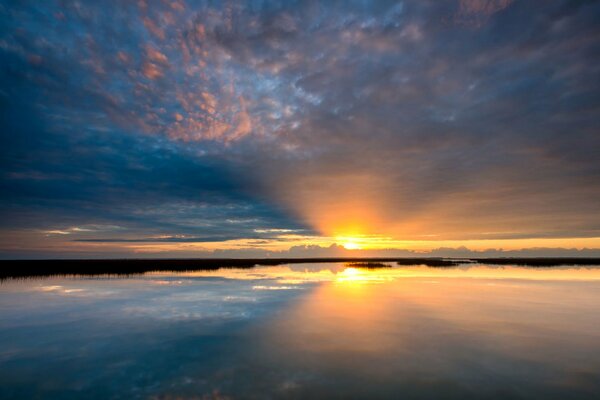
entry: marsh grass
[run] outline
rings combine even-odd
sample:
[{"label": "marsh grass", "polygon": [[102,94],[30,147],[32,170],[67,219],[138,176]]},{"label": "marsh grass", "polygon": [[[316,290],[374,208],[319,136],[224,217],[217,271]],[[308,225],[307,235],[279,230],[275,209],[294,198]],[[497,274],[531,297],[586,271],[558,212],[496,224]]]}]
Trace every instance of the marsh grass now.
[{"label": "marsh grass", "polygon": [[365,262],[354,262],[346,263],[347,268],[348,267],[354,268],[369,269],[393,268],[392,267],[392,266],[388,264],[380,262],[367,261]]},{"label": "marsh grass", "polygon": [[411,266],[424,265],[430,267],[452,267],[475,263],[493,265],[515,265],[537,267],[546,267],[576,265],[588,266],[600,265],[600,258],[466,258],[456,259],[434,258],[275,258],[271,259],[94,259],[90,260],[80,259],[22,260],[0,260],[0,281],[6,279],[22,279],[49,276],[127,276],[159,271],[182,272],[210,270],[217,270],[223,268],[252,268],[259,265],[268,266],[287,264],[343,262],[359,268],[392,268],[388,263],[395,263],[401,266]]}]

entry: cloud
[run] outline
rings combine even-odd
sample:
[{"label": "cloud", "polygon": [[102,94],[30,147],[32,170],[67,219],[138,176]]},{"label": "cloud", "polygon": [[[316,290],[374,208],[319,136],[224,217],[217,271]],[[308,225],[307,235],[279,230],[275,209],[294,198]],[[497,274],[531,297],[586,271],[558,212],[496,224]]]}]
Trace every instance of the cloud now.
[{"label": "cloud", "polygon": [[[91,237],[77,236],[77,240],[143,240],[154,237],[214,239],[256,237],[254,229],[304,229],[312,235],[381,234],[400,240],[419,240],[426,236],[449,240],[558,237],[600,237],[600,167],[596,155],[600,144],[595,123],[600,103],[596,52],[600,7],[592,2],[551,1],[539,3],[498,0],[452,2],[422,1],[396,3],[355,1],[322,4],[266,2],[261,8],[250,2],[200,4],[153,2],[100,4],[89,1],[73,4],[21,4],[0,8],[0,115],[2,148],[0,152],[3,229],[66,231],[71,227],[98,224],[124,226],[126,231]],[[232,227],[226,219],[255,219]]]},{"label": "cloud", "polygon": [[490,16],[510,6],[514,0],[460,0],[457,12],[454,19],[455,23],[478,27],[485,23]]},{"label": "cloud", "polygon": [[281,258],[340,257],[451,257],[457,258],[476,257],[482,258],[490,257],[600,257],[600,249],[596,248],[540,248],[536,247],[512,250],[507,250],[499,248],[493,248],[481,250],[472,250],[466,247],[439,247],[428,250],[387,249],[361,250],[349,250],[338,244],[333,244],[329,246],[307,245],[293,246],[286,250],[280,251],[267,251],[248,248],[244,249],[218,250],[204,253],[203,257],[226,258],[246,258],[258,257]]}]

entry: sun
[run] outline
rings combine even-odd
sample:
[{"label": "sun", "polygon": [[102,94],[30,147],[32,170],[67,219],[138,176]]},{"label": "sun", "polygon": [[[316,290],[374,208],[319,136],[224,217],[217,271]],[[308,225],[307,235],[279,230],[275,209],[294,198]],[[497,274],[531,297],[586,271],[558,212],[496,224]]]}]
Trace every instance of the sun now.
[{"label": "sun", "polygon": [[343,247],[348,250],[356,250],[361,249],[361,246],[355,242],[353,241],[345,241],[347,242],[343,243]]},{"label": "sun", "polygon": [[335,236],[335,239],[336,243],[341,244],[345,249],[350,250],[358,250],[363,249],[363,241],[356,236],[344,235],[342,236]]}]

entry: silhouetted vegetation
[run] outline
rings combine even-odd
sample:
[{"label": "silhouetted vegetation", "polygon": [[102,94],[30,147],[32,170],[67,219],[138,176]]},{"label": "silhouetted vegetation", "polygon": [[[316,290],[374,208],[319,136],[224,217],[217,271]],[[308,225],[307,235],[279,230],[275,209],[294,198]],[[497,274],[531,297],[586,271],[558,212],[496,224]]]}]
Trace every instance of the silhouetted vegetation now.
[{"label": "silhouetted vegetation", "polygon": [[458,265],[472,262],[469,260],[454,260],[435,258],[408,258],[402,259],[396,261],[398,265],[423,265],[435,267],[455,266]]},{"label": "silhouetted vegetation", "polygon": [[252,268],[258,265],[275,265],[299,263],[316,263],[339,262],[351,263],[353,267],[366,268],[387,268],[392,267],[385,262],[394,262],[398,265],[424,265],[432,267],[450,267],[472,263],[476,263],[496,265],[518,265],[538,267],[545,267],[567,265],[600,265],[600,258],[483,258],[453,259],[431,258],[275,258],[271,259],[130,259],[54,260],[0,260],[0,280],[10,278],[23,278],[60,275],[60,276],[77,275],[89,276],[112,275],[118,276],[139,274],[156,271],[165,271],[180,272],[206,270],[216,270],[222,268]]},{"label": "silhouetted vegetation", "polygon": [[213,260],[205,259],[99,259],[77,260],[73,259],[55,260],[28,260],[0,261],[0,279],[11,278],[23,278],[28,277],[62,275],[60,276],[73,275],[95,276],[104,275],[131,275],[159,271],[185,272],[199,270],[217,270],[221,268],[251,268],[258,264],[265,265],[279,265],[281,261],[273,259],[256,260],[252,259],[217,259]]},{"label": "silhouetted vegetation", "polygon": [[514,265],[547,267],[554,266],[579,265],[600,265],[600,258],[580,258],[576,257],[566,258],[559,258],[475,258],[470,260],[483,264],[500,265]]},{"label": "silhouetted vegetation", "polygon": [[389,268],[393,267],[391,265],[380,262],[368,261],[364,262],[352,262],[345,264],[349,267],[355,268],[374,269]]}]

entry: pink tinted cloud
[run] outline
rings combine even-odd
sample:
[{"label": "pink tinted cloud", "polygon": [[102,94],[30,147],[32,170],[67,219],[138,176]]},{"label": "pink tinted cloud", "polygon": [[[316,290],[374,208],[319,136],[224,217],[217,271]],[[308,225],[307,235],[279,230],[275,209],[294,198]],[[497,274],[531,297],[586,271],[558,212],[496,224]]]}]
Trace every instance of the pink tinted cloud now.
[{"label": "pink tinted cloud", "polygon": [[492,15],[509,7],[514,0],[459,0],[458,10],[454,18],[455,22],[461,25],[476,27],[482,26]]}]

